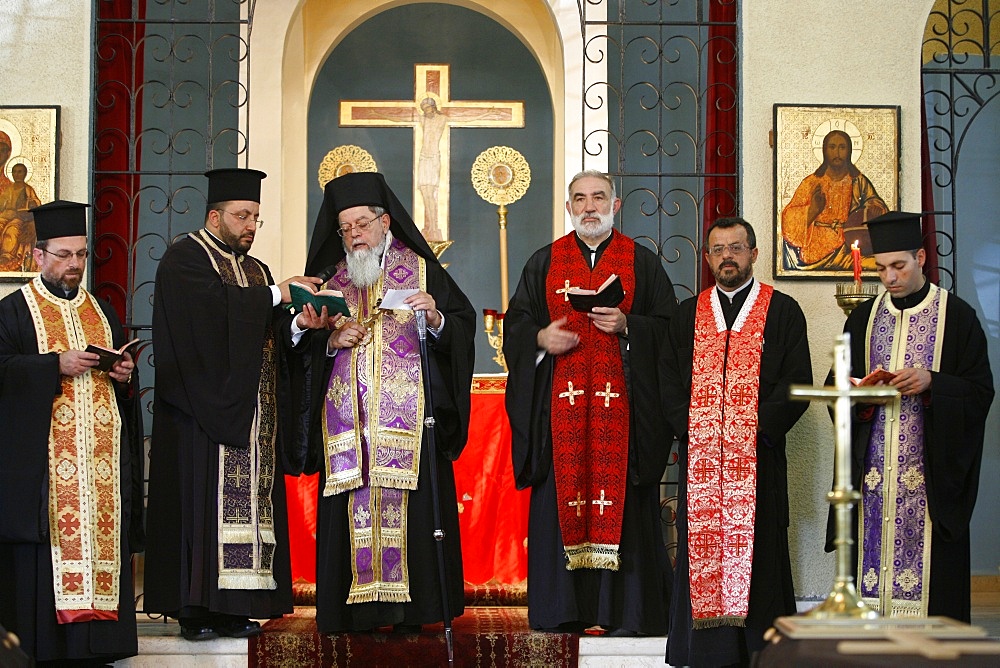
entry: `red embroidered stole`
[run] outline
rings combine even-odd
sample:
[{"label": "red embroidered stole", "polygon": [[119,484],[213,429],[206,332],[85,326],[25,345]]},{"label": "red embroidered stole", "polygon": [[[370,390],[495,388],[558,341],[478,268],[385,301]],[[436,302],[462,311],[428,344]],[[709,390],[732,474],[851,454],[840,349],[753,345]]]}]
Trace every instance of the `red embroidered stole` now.
[{"label": "red embroidered stole", "polygon": [[[61,394],[54,396],[49,441],[49,521],[56,617],[59,624],[118,619],[119,577],[122,564],[121,546],[122,510],[120,470],[121,422],[112,381],[106,373],[89,371],[77,377],[61,376]],[[84,349],[90,343],[109,348],[114,347],[109,324],[103,312],[89,293],[81,289],[73,300],[54,299],[37,277],[21,289],[33,320],[40,354]]]},{"label": "red embroidered stole", "polygon": [[599,331],[585,314],[573,310],[566,295],[567,288],[597,289],[612,273],[620,275],[625,291],[625,298],[618,308],[629,314],[635,287],[634,268],[634,241],[616,232],[592,271],[576,242],[576,233],[571,233],[553,243],[550,267],[546,281],[547,304],[552,322],[564,316],[568,320],[563,327],[580,334],[580,345],[555,359],[551,401],[551,413],[553,456],[560,524],[569,569],[584,568],[618,569],[622,514],[627,478],[629,431],[629,408],[618,336]]},{"label": "red embroidered stole", "polygon": [[773,288],[756,281],[732,328],[727,330],[716,287],[703,291],[698,298],[694,336],[687,475],[689,578],[694,629],[722,626],[744,626],[748,610],[756,503],[756,452],[760,369],[764,327]]}]

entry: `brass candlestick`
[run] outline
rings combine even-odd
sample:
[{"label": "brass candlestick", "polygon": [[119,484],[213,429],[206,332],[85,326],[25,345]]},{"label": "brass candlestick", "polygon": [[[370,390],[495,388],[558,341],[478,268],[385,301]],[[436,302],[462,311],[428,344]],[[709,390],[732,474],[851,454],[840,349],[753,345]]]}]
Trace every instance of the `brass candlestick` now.
[{"label": "brass candlestick", "polygon": [[878,283],[864,283],[861,281],[855,281],[850,283],[840,283],[836,285],[836,291],[835,295],[838,304],[848,317],[855,307],[867,300],[878,295]]},{"label": "brass candlestick", "polygon": [[502,348],[503,344],[503,324],[504,314],[492,309],[483,309],[484,330],[488,337],[490,346],[496,351],[496,355],[492,358],[503,370],[505,374],[508,370]]},{"label": "brass candlestick", "polygon": [[834,349],[834,387],[817,387],[794,385],[790,388],[790,398],[797,400],[816,400],[834,404],[835,436],[835,469],[834,488],[827,496],[829,503],[835,506],[836,534],[835,540],[837,569],[834,587],[824,602],[809,612],[807,616],[820,619],[870,619],[879,617],[878,613],[862,601],[855,588],[850,548],[855,543],[851,533],[851,508],[860,498],[860,493],[853,489],[851,477],[851,403],[857,401],[872,403],[884,403],[898,396],[898,389],[888,386],[852,387],[850,380],[850,334],[844,333],[838,336]]}]

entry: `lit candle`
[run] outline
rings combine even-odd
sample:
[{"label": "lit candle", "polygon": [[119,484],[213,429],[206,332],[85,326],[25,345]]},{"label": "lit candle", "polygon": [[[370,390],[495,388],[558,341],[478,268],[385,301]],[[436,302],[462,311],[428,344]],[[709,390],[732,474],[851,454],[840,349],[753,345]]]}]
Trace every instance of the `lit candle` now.
[{"label": "lit candle", "polygon": [[858,241],[856,239],[851,247],[853,264],[854,283],[860,284],[861,280],[861,254]]}]

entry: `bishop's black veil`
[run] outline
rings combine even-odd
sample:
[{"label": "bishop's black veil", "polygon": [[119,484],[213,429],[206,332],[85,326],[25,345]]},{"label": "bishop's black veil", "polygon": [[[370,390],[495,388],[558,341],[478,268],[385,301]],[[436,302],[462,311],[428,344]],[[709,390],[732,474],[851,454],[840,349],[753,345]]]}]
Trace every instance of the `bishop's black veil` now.
[{"label": "bishop's black veil", "polygon": [[327,279],[333,274],[335,266],[346,254],[341,238],[337,234],[339,212],[360,205],[371,205],[383,207],[391,218],[390,228],[392,235],[429,262],[440,263],[409,214],[387,184],[382,174],[373,172],[358,172],[344,175],[329,181],[325,187],[323,203],[316,221],[308,251],[305,275],[320,276]]}]

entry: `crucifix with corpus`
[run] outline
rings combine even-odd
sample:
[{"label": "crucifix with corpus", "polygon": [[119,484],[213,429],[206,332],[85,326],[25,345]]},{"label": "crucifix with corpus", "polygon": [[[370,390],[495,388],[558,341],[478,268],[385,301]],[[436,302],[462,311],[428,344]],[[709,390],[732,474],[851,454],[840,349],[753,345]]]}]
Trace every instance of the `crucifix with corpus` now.
[{"label": "crucifix with corpus", "polygon": [[448,235],[450,187],[450,129],[454,127],[524,127],[524,103],[513,101],[454,101],[450,99],[450,66],[446,64],[415,64],[414,98],[410,100],[340,101],[340,124],[344,127],[413,127],[413,135],[413,217],[428,241],[445,241]]}]

